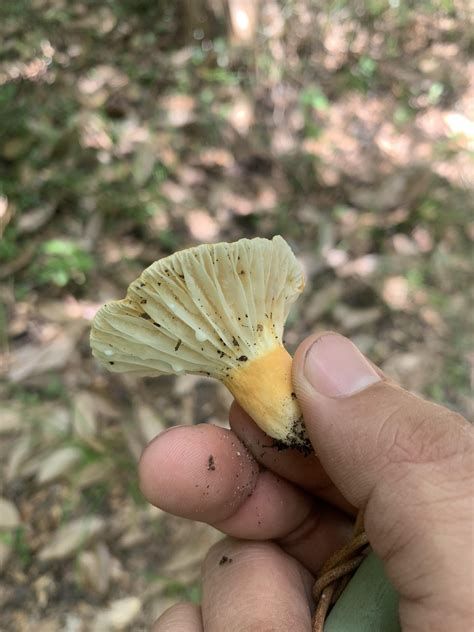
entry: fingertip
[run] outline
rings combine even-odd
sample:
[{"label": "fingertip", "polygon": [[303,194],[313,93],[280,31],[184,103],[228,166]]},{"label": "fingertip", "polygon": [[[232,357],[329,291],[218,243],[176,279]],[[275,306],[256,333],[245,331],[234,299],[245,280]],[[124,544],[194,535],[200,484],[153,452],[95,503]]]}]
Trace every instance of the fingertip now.
[{"label": "fingertip", "polygon": [[188,602],[181,602],[173,605],[163,612],[159,618],[155,622],[152,628],[152,632],[176,632],[176,630],[186,630],[186,632],[203,632],[202,623],[201,608],[196,604]]},{"label": "fingertip", "polygon": [[208,424],[202,424],[198,426],[179,426],[172,432],[164,432],[151,442],[143,452],[139,465],[140,488],[149,502],[172,514],[208,522],[223,519],[234,512],[255,486],[258,475],[258,466],[245,447],[231,431]]},{"label": "fingertip", "polygon": [[[138,470],[139,486],[142,493],[147,500],[153,504],[156,496],[156,484],[159,479],[157,470],[164,462],[165,468],[168,461],[169,453],[169,436],[172,430],[179,441],[179,434],[189,428],[189,426],[172,426],[153,438],[144,449],[140,457],[138,465]],[[172,440],[171,447],[176,446],[176,441]]]},{"label": "fingertip", "polygon": [[284,552],[272,542],[239,541],[226,538],[211,550],[203,565],[203,592],[202,607],[204,623],[216,624],[215,630],[307,630],[311,625],[308,595],[309,576],[295,559]]}]

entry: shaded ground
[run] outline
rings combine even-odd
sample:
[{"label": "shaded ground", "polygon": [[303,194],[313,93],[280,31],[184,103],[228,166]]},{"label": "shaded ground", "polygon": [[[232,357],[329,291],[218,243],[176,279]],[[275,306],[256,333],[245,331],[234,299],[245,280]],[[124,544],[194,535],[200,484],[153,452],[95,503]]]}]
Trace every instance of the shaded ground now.
[{"label": "shaded ground", "polygon": [[198,599],[198,561],[218,535],[208,528],[172,518],[145,505],[137,486],[136,462],[144,445],[162,429],[176,423],[225,422],[230,397],[216,383],[191,377],[138,380],[105,374],[90,357],[87,329],[99,304],[120,296],[145,265],[180,248],[202,242],[281,234],[291,243],[307,272],[307,290],[290,317],[286,341],[291,350],[310,330],[332,328],[350,336],[378,364],[411,389],[469,415],[468,365],[472,360],[472,203],[474,132],[474,71],[468,9],[463,3],[419,3],[416,11],[386,7],[382,1],[316,12],[308,2],[266,3],[257,40],[251,50],[228,46],[224,31],[211,40],[199,31],[190,46],[177,42],[178,17],[164,3],[73,3],[39,0],[0,7],[0,266],[2,370],[0,428],[1,487],[0,512],[0,630],[52,632],[143,628],[176,597]]}]

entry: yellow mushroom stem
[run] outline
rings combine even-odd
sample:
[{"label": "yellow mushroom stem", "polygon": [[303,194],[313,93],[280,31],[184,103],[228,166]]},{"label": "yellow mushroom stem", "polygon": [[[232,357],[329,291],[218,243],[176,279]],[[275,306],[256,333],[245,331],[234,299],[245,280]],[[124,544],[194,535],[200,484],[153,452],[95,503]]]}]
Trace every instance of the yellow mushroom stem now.
[{"label": "yellow mushroom stem", "polygon": [[241,406],[268,435],[276,440],[276,445],[282,447],[294,447],[305,453],[311,452],[311,446],[306,434],[301,411],[293,389],[291,376],[292,358],[283,346],[278,345],[259,357],[244,362],[238,367],[233,370],[224,382],[227,387]]}]

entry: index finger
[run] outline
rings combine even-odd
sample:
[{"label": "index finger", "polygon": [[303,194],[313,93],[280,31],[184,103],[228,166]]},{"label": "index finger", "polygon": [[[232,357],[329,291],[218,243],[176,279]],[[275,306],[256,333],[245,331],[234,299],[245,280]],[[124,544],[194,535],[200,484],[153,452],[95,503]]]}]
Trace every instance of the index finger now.
[{"label": "index finger", "polygon": [[316,571],[329,554],[346,542],[351,530],[351,521],[349,517],[268,470],[259,468],[252,456],[232,431],[206,424],[198,426],[181,426],[168,431],[156,438],[146,449],[140,462],[140,478],[142,491],[149,501],[172,514],[191,519],[207,522],[227,534],[244,539],[276,539],[284,549],[301,561],[312,571]]},{"label": "index finger", "polygon": [[264,466],[271,471],[288,480],[305,490],[339,508],[351,515],[355,515],[356,510],[344,497],[334,484],[326,472],[316,454],[305,455],[293,448],[286,449],[276,445],[274,440],[263,432],[235,400],[230,409],[229,417],[231,429],[247,448],[258,463]]}]

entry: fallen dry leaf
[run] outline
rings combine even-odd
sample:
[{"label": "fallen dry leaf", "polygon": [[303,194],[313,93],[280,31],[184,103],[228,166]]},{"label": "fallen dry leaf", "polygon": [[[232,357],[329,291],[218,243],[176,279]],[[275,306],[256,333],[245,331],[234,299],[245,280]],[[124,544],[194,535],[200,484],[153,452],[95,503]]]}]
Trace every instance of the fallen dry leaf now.
[{"label": "fallen dry leaf", "polygon": [[76,447],[68,446],[69,447],[60,448],[54,451],[42,459],[41,463],[36,473],[36,482],[40,485],[48,483],[66,474],[78,464],[83,457],[83,451]]},{"label": "fallen dry leaf", "polygon": [[108,459],[99,459],[101,460],[87,464],[77,472],[75,471],[71,473],[71,478],[76,488],[82,490],[96,485],[102,482],[110,481],[114,472],[114,464]]},{"label": "fallen dry leaf", "polygon": [[255,202],[254,198],[247,197],[231,191],[226,190],[222,190],[221,195],[220,204],[228,208],[237,215],[245,216],[255,211]]},{"label": "fallen dry leaf", "polygon": [[247,134],[254,121],[254,117],[252,105],[248,99],[242,97],[235,100],[234,101],[228,113],[228,119],[230,123],[239,134],[243,135]]},{"label": "fallen dry leaf", "polygon": [[132,175],[134,180],[139,187],[143,187],[151,177],[153,173],[158,155],[157,154],[157,150],[150,144],[139,144],[135,150],[132,168]]},{"label": "fallen dry leaf", "polygon": [[6,480],[11,481],[17,478],[19,475],[23,465],[35,451],[35,445],[31,435],[27,435],[17,439],[9,456],[6,468]]},{"label": "fallen dry leaf", "polygon": [[440,366],[440,362],[433,354],[427,355],[425,350],[421,350],[410,352],[395,353],[382,364],[383,371],[398,383],[414,392],[421,394],[427,384],[432,383],[433,377]]},{"label": "fallen dry leaf", "polygon": [[185,220],[191,235],[197,240],[205,243],[215,241],[219,233],[219,227],[216,221],[209,213],[204,210],[198,210],[187,211]]},{"label": "fallen dry leaf", "polygon": [[171,94],[161,98],[159,105],[163,109],[167,123],[172,127],[182,127],[192,122],[195,118],[195,109],[196,101],[192,96],[185,94]]},{"label": "fallen dry leaf", "polygon": [[87,391],[80,391],[74,395],[73,404],[74,415],[73,420],[73,426],[74,434],[81,440],[95,448],[100,448],[100,442],[97,437],[98,433],[98,428],[97,409],[94,395]]},{"label": "fallen dry leaf", "polygon": [[374,327],[376,322],[381,318],[383,312],[381,306],[375,306],[363,309],[362,308],[356,309],[340,303],[334,307],[333,313],[335,318],[339,321],[345,332],[349,333],[364,326],[370,326]]},{"label": "fallen dry leaf", "polygon": [[393,309],[406,310],[409,305],[409,289],[407,280],[401,276],[393,276],[385,279],[382,291],[382,295],[387,304]]},{"label": "fallen dry leaf", "polygon": [[94,549],[81,552],[78,558],[78,566],[79,572],[82,577],[82,583],[99,595],[105,595],[109,589],[110,581],[110,571],[111,567],[110,560],[110,552],[108,548],[103,542],[98,542]]},{"label": "fallen dry leaf", "polygon": [[7,499],[0,497],[0,530],[10,529],[14,529],[19,526],[21,521],[19,512],[16,506],[12,502]]},{"label": "fallen dry leaf", "polygon": [[255,37],[258,20],[258,9],[256,4],[251,0],[228,0],[228,9],[230,18],[231,30],[231,36],[235,43],[240,45],[244,44],[248,45],[252,43]]},{"label": "fallen dry leaf", "polygon": [[[179,576],[182,579],[187,576],[192,580],[196,576],[199,571],[200,563],[211,546],[221,539],[222,535],[214,528],[204,524],[193,525],[184,523],[168,516],[167,520],[170,526],[173,530],[173,554],[169,559],[162,567],[163,574],[175,577]],[[192,539],[189,538],[192,532]]]},{"label": "fallen dry leaf", "polygon": [[35,208],[21,214],[17,224],[17,228],[20,234],[28,234],[33,233],[46,224],[52,217],[55,211],[55,207],[50,204],[46,204],[46,205]]},{"label": "fallen dry leaf", "polygon": [[22,429],[24,412],[18,404],[13,402],[11,403],[3,403],[0,418],[0,435],[13,434],[18,432]]},{"label": "fallen dry leaf", "polygon": [[37,426],[40,431],[42,442],[48,446],[66,437],[71,432],[71,413],[70,406],[62,405],[58,402],[43,402],[29,408],[29,417]]},{"label": "fallen dry leaf", "polygon": [[375,254],[368,254],[343,264],[336,269],[338,276],[342,277],[359,276],[363,278],[368,277],[375,273],[379,265],[380,260],[380,256]]},{"label": "fallen dry leaf", "polygon": [[138,463],[146,443],[139,429],[135,424],[131,424],[126,421],[122,421],[121,425],[127,447],[130,453],[134,460]]},{"label": "fallen dry leaf", "polygon": [[148,405],[139,403],[136,407],[138,423],[140,430],[145,442],[148,443],[165,429],[166,427],[161,417],[150,407]]},{"label": "fallen dry leaf", "polygon": [[2,237],[5,230],[13,215],[13,210],[11,205],[10,205],[7,197],[3,195],[0,195],[0,238]]},{"label": "fallen dry leaf", "polygon": [[393,247],[396,253],[405,256],[413,256],[418,254],[418,250],[417,243],[413,240],[409,238],[406,234],[398,233],[392,236],[392,241]]},{"label": "fallen dry leaf", "polygon": [[226,149],[217,147],[210,147],[201,151],[199,155],[199,162],[206,167],[220,167],[224,169],[230,169],[235,164],[235,160],[231,152]]},{"label": "fallen dry leaf", "polygon": [[62,526],[56,532],[52,534],[50,542],[41,549],[38,554],[38,559],[44,562],[64,559],[72,555],[82,548],[106,530],[106,523],[104,519],[96,516],[87,516],[72,521]]},{"label": "fallen dry leaf", "polygon": [[59,370],[65,367],[69,361],[75,347],[76,338],[71,335],[60,333],[52,340],[42,345],[27,344],[10,353],[10,369],[7,376],[9,380],[15,383],[21,382],[32,376],[42,374],[51,370]]},{"label": "fallen dry leaf", "polygon": [[136,597],[127,597],[122,599],[116,600],[111,602],[107,609],[100,611],[92,623],[91,628],[91,632],[110,632],[123,630],[132,624],[139,614],[142,608],[142,601]]}]

